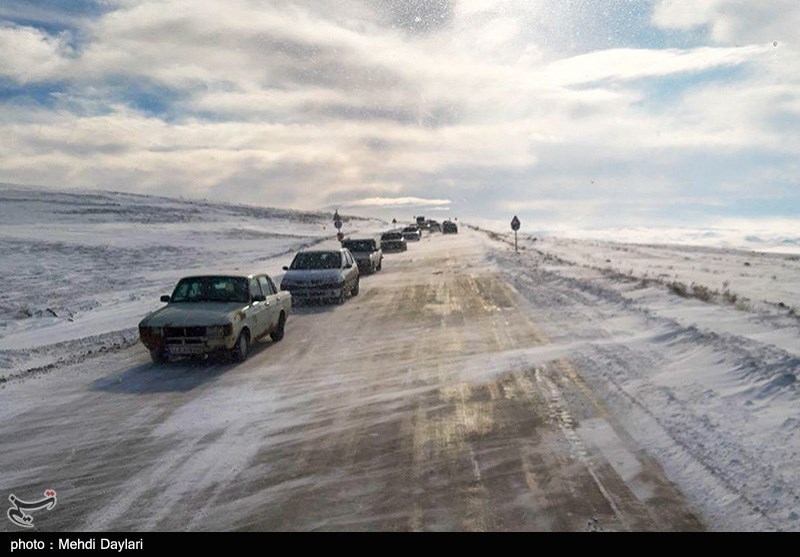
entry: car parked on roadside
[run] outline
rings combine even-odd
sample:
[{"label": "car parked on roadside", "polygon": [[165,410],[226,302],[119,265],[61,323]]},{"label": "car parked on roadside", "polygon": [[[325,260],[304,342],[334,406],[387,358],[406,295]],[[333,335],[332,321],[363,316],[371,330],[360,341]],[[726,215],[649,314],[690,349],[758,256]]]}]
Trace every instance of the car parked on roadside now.
[{"label": "car parked on roadside", "polygon": [[439,222],[434,220],[430,220],[428,223],[428,230],[431,232],[442,232],[442,226]]},{"label": "car parked on roadside", "polygon": [[421,241],[421,233],[420,229],[416,226],[410,226],[403,228],[402,233],[403,238],[407,241]]},{"label": "car parked on roadside", "polygon": [[407,243],[401,232],[396,231],[385,232],[381,237],[381,249],[385,252],[407,251]]},{"label": "car parked on roadside", "polygon": [[160,297],[166,306],[146,316],[139,324],[140,341],[148,348],[152,360],[156,363],[166,362],[172,357],[228,354],[233,361],[244,361],[248,356],[251,344],[256,340],[269,334],[276,343],[283,338],[287,320],[291,312],[292,302],[290,292],[278,292],[272,280],[267,274],[222,274],[193,276],[182,278],[169,296]]},{"label": "car parked on roadside", "polygon": [[304,250],[296,254],[290,266],[283,268],[286,272],[281,283],[281,289],[292,293],[292,299],[296,302],[327,302],[344,303],[348,295],[358,296],[360,287],[360,273],[354,258],[349,250],[345,248],[335,250]]},{"label": "car parked on roadside", "polygon": [[442,232],[445,234],[458,234],[458,229],[457,225],[453,222],[448,220],[443,223],[442,228]]},{"label": "car parked on roadside", "polygon": [[383,253],[381,248],[377,241],[371,237],[367,239],[347,239],[342,241],[342,247],[348,249],[354,258],[361,274],[371,274],[381,270],[382,268]]}]

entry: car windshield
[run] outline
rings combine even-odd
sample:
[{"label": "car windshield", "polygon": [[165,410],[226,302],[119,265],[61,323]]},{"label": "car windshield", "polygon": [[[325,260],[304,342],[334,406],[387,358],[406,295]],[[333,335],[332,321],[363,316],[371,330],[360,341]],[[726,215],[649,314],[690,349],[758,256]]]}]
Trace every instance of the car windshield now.
[{"label": "car windshield", "polygon": [[413,233],[417,232],[417,229],[413,227],[408,227],[403,230],[404,233]]},{"label": "car windshield", "polygon": [[341,265],[341,254],[338,252],[305,252],[297,254],[290,267],[291,270],[309,270],[338,269]]},{"label": "car windshield", "polygon": [[401,235],[398,233],[387,233],[389,234],[384,234],[382,237],[383,240],[396,240],[401,239]]},{"label": "car windshield", "polygon": [[343,247],[347,248],[352,252],[369,252],[373,251],[373,242],[369,240],[355,240],[343,242]]},{"label": "car windshield", "polygon": [[171,298],[171,302],[239,302],[246,303],[250,301],[250,296],[247,279],[238,277],[210,276],[206,277],[194,277],[182,279],[175,288]]}]

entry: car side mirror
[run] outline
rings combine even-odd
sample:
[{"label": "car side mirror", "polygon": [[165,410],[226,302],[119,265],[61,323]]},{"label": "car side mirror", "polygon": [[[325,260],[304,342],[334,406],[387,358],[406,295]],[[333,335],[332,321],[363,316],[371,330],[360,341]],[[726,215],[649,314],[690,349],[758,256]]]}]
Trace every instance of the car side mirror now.
[{"label": "car side mirror", "polygon": [[284,271],[288,271],[289,269],[289,267],[287,266],[283,266],[282,268]]},{"label": "car side mirror", "polygon": [[349,269],[353,267],[354,266],[350,263],[347,263],[345,266],[346,269]]},{"label": "car side mirror", "polygon": [[169,295],[163,295],[160,297],[160,301],[165,303],[169,303],[171,299]]},{"label": "car side mirror", "polygon": [[254,302],[262,302],[266,301],[266,296],[262,295],[254,295],[256,296],[252,296],[253,303]]}]

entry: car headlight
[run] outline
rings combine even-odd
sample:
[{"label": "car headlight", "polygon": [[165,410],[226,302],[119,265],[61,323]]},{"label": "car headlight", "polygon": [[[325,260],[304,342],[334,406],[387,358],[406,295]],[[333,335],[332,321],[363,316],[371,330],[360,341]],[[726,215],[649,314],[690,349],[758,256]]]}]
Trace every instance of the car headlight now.
[{"label": "car headlight", "polygon": [[162,336],[162,328],[158,327],[140,326],[139,328],[140,336],[145,337],[158,337]]},{"label": "car headlight", "polygon": [[220,338],[232,335],[232,324],[227,324],[223,325],[212,326],[207,328],[207,336],[210,338]]}]

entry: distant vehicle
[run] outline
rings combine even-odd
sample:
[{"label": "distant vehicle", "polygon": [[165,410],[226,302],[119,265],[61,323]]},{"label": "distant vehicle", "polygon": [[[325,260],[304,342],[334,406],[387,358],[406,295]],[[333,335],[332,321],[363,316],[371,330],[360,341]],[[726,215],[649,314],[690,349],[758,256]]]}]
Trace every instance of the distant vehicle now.
[{"label": "distant vehicle", "polygon": [[409,226],[402,229],[402,234],[403,238],[407,241],[417,241],[421,240],[421,232],[417,226]]},{"label": "distant vehicle", "polygon": [[381,237],[381,247],[384,252],[401,251],[407,251],[407,243],[401,232],[396,231],[384,233]]},{"label": "distant vehicle", "polygon": [[360,273],[373,273],[382,269],[383,252],[380,246],[375,239],[350,239],[342,241],[342,246],[350,251],[358,266]]},{"label": "distant vehicle", "polygon": [[442,226],[438,221],[432,220],[431,219],[428,223],[428,229],[432,232],[442,232]]},{"label": "distant vehicle", "polygon": [[354,258],[349,250],[345,248],[337,250],[305,250],[298,253],[289,267],[283,267],[286,272],[281,284],[281,290],[288,290],[292,295],[292,299],[297,302],[314,302],[331,301],[337,303],[344,303],[348,294],[355,296],[359,295],[360,283],[360,274]]},{"label": "distant vehicle", "polygon": [[442,232],[445,234],[458,234],[458,229],[457,225],[453,222],[448,220],[443,223],[442,228]]},{"label": "distant vehicle", "polygon": [[423,216],[417,216],[416,218],[416,222],[419,227],[423,227],[424,226],[426,222],[426,218]]},{"label": "distant vehicle", "polygon": [[290,293],[277,291],[272,279],[265,274],[249,275],[204,275],[181,278],[171,296],[161,296],[161,302],[167,302],[166,306],[146,316],[139,324],[140,341],[148,348],[152,360],[156,363],[166,362],[171,357],[223,354],[227,353],[233,361],[244,361],[248,356],[252,342],[268,334],[277,342],[283,338],[287,320],[291,312],[292,298]]}]

